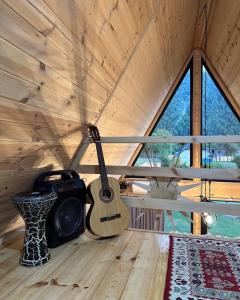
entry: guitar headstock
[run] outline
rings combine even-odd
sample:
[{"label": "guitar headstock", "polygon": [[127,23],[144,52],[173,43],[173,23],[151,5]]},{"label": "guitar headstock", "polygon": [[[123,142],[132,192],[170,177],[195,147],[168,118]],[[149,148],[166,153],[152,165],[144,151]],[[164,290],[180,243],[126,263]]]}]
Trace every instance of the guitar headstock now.
[{"label": "guitar headstock", "polygon": [[96,142],[101,141],[100,135],[98,129],[95,125],[90,125],[88,126],[89,132],[90,137],[94,140],[92,141]]}]

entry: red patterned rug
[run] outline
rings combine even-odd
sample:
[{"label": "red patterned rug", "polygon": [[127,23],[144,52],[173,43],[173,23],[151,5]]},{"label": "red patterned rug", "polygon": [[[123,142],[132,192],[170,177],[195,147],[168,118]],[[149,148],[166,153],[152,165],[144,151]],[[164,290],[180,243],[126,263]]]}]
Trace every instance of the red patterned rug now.
[{"label": "red patterned rug", "polygon": [[240,300],[240,243],[235,241],[211,239],[196,237],[170,236],[170,242],[168,266],[165,289],[164,300],[220,300]]}]

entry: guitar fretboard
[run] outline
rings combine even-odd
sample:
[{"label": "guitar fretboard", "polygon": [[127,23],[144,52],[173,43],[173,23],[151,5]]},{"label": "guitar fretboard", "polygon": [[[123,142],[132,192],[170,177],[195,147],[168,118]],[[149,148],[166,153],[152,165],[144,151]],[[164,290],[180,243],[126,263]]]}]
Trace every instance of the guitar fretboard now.
[{"label": "guitar fretboard", "polygon": [[102,191],[109,190],[109,184],[107,174],[106,165],[105,167],[105,162],[102,149],[101,141],[97,141],[95,142],[96,146],[97,154],[99,163],[100,175],[102,186]]}]

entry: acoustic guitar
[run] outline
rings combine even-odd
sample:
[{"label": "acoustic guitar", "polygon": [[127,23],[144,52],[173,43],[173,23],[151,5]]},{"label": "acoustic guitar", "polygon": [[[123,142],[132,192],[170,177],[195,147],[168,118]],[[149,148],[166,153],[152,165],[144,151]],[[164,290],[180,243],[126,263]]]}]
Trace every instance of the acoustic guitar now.
[{"label": "acoustic guitar", "polygon": [[118,182],[115,178],[107,176],[107,173],[104,159],[100,136],[97,127],[93,125],[90,125],[89,128],[90,135],[95,143],[96,147],[99,165],[100,173],[100,178],[94,180],[88,187],[88,195],[92,204],[87,214],[86,223],[88,230],[94,234],[103,237],[107,237],[114,236],[119,234],[128,227],[130,217],[128,208],[122,201],[120,197],[120,187]]}]

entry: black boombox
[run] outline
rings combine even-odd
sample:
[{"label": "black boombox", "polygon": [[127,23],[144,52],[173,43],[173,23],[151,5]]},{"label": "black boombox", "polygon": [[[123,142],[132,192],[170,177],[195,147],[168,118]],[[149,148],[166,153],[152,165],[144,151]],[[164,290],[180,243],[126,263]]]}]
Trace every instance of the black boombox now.
[{"label": "black boombox", "polygon": [[61,170],[59,171],[51,171],[41,174],[35,181],[33,190],[36,191],[53,192],[57,193],[58,197],[51,209],[46,220],[46,235],[48,247],[52,248],[56,247],[77,237],[85,231],[85,223],[86,211],[85,207],[86,193],[86,187],[84,182],[74,170]]}]

